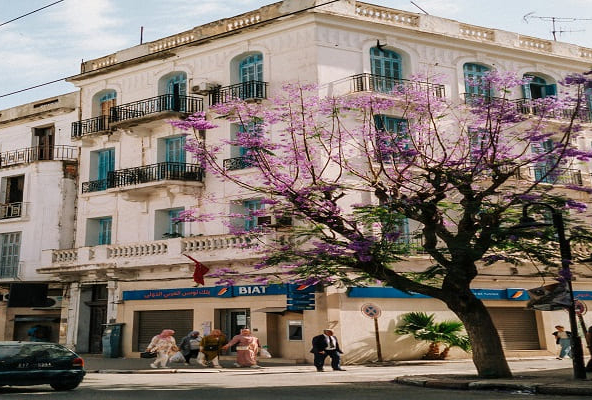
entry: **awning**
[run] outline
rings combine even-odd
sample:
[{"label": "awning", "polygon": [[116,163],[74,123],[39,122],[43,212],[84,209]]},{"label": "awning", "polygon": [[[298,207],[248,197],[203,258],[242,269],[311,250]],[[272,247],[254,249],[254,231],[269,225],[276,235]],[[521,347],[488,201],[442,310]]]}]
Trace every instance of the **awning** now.
[{"label": "awning", "polygon": [[254,312],[258,312],[271,313],[282,314],[286,311],[286,307],[265,307],[267,308],[263,308],[252,311]]}]

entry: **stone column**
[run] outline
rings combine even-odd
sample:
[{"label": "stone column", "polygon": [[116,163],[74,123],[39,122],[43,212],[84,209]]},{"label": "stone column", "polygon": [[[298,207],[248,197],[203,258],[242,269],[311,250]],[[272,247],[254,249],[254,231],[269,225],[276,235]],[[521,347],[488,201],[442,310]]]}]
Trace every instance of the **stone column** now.
[{"label": "stone column", "polygon": [[114,280],[109,280],[107,284],[108,293],[107,314],[107,319],[106,317],[108,323],[114,323],[117,319],[118,305],[120,301],[118,289],[118,281]]},{"label": "stone column", "polygon": [[[60,329],[60,336],[62,336],[62,332],[65,331],[65,345],[71,349],[76,350],[78,331],[79,314],[81,297],[81,290],[79,282],[71,282],[68,291],[68,298],[66,322],[61,322]],[[61,312],[65,312],[63,308]],[[62,338],[60,338],[60,342],[62,342]]]}]

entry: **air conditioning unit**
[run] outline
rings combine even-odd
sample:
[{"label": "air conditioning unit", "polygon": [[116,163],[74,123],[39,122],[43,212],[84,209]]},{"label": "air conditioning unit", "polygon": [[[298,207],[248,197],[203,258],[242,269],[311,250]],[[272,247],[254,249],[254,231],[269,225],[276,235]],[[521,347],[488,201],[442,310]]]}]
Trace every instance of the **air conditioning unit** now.
[{"label": "air conditioning unit", "polygon": [[34,307],[34,309],[53,310],[61,309],[63,296],[47,296],[46,304],[42,307]]},{"label": "air conditioning unit", "polygon": [[211,82],[200,82],[193,86],[192,85],[191,91],[194,93],[201,95],[207,95],[213,90],[218,87],[220,86],[216,84]]}]

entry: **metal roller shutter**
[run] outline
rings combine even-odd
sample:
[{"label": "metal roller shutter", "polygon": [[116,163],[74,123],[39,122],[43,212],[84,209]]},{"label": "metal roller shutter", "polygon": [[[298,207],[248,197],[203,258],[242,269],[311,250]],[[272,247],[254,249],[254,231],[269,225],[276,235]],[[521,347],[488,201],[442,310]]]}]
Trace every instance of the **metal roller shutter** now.
[{"label": "metal roller shutter", "polygon": [[507,350],[541,350],[535,316],[535,311],[516,308],[488,308],[494,324],[498,330],[502,343],[503,348]]},{"label": "metal roller shutter", "polygon": [[175,332],[175,337],[177,344],[193,329],[193,310],[161,310],[157,311],[138,311],[138,343],[137,343],[139,351],[143,351],[149,344],[153,336],[160,333],[164,329],[173,329]]}]

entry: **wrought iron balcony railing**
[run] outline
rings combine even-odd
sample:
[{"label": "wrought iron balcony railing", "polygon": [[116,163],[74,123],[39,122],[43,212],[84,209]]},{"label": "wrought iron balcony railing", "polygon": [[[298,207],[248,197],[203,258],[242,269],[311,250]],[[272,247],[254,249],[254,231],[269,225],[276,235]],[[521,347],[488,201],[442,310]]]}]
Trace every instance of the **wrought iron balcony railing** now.
[{"label": "wrought iron balcony railing", "polygon": [[91,118],[79,121],[73,122],[71,126],[71,137],[76,138],[95,133],[106,131],[110,129],[109,123],[109,119],[107,115],[102,115],[100,116]]},{"label": "wrought iron balcony railing", "polygon": [[237,157],[223,160],[223,166],[225,170],[229,171],[234,170],[238,170],[248,168],[253,166],[253,163],[250,157],[242,156],[244,157]]},{"label": "wrought iron balcony railing", "polygon": [[110,110],[109,121],[111,124],[128,120],[140,118],[153,114],[164,112],[176,112],[190,114],[197,112],[203,111],[203,99],[199,97],[168,94],[164,94],[151,98],[112,107]]},{"label": "wrought iron balcony railing", "polygon": [[218,88],[211,91],[209,97],[210,105],[221,104],[226,103],[234,99],[248,100],[261,99],[267,99],[267,88],[268,82],[253,80],[228,86]]},{"label": "wrought iron balcony railing", "polygon": [[173,162],[163,162],[151,165],[124,169],[108,172],[106,179],[91,181],[82,184],[82,193],[101,191],[108,189],[127,186],[166,180],[191,181],[202,182],[204,178],[204,171],[199,165]]},{"label": "wrought iron balcony railing", "polygon": [[408,88],[412,88],[417,90],[428,91],[434,96],[441,98],[445,97],[445,86],[440,84],[435,84],[426,82],[402,79],[398,79],[390,77],[366,73],[354,75],[350,78],[352,82],[352,92],[373,91],[371,92],[389,93],[398,89]]},{"label": "wrought iron balcony railing", "polygon": [[551,170],[545,166],[530,167],[530,173],[534,180],[543,183],[553,184],[570,185],[583,186],[582,174],[580,170],[573,169],[557,168]]},{"label": "wrought iron balcony railing", "polygon": [[13,203],[0,204],[0,219],[8,219],[21,217],[26,215],[26,209],[27,203],[21,202],[15,202]]},{"label": "wrought iron balcony railing", "polygon": [[[541,110],[539,105],[532,99],[521,98],[516,100],[518,111],[523,114],[540,115],[543,110]],[[555,110],[552,112],[547,112],[546,117],[554,119],[570,119],[574,113],[574,109],[563,109],[561,110]],[[591,110],[586,106],[581,106],[578,110],[575,118],[581,122],[591,122]]]},{"label": "wrought iron balcony railing", "polygon": [[[508,99],[491,96],[486,96],[479,94],[464,93],[464,100],[466,105],[496,104],[501,105],[503,101],[509,109],[514,108],[516,112],[523,114],[540,115],[542,111],[540,106],[535,100],[522,98],[518,99]],[[552,119],[570,119],[574,111],[573,109],[563,109],[561,110],[555,110],[551,112],[547,111],[545,117]],[[586,106],[581,106],[575,118],[581,122],[592,122],[592,111]]]},{"label": "wrought iron balcony railing", "polygon": [[4,167],[19,164],[24,164],[39,161],[53,160],[64,161],[76,161],[78,157],[78,148],[73,146],[59,145],[54,145],[52,146],[39,146],[14,150],[4,152],[0,154],[0,167]]}]

